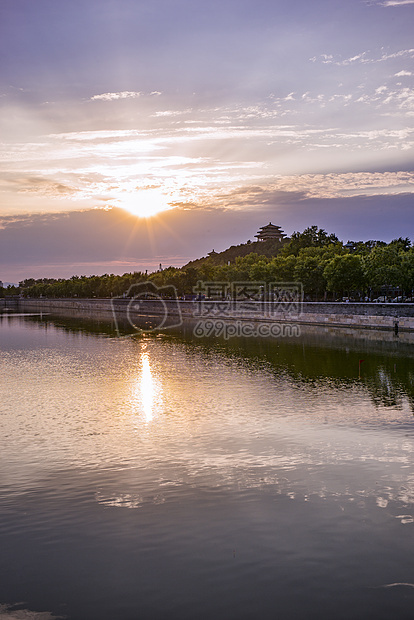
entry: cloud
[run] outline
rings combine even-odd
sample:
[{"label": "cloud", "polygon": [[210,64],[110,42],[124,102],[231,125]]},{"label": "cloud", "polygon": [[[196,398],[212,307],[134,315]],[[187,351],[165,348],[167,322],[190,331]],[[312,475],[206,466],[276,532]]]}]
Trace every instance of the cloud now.
[{"label": "cloud", "polygon": [[391,59],[405,57],[414,58],[414,48],[413,48],[405,50],[401,50],[397,52],[391,53],[383,53],[383,55],[375,62],[380,62]]},{"label": "cloud", "polygon": [[106,101],[110,101],[122,99],[133,98],[138,98],[144,94],[140,92],[128,91],[124,91],[120,92],[116,92],[106,93],[98,95],[95,95],[90,98],[91,101],[101,100]]},{"label": "cloud", "polygon": [[[95,108],[96,123],[82,123],[72,131],[52,132],[49,125],[44,133],[28,137],[17,135],[3,140],[0,146],[0,188],[3,213],[74,210],[105,205],[144,209],[143,189],[150,187],[159,189],[149,190],[154,203],[162,201],[166,208],[182,204],[204,208],[215,204],[236,189],[251,186],[267,187],[282,178],[287,178],[290,192],[296,178],[301,191],[313,196],[302,184],[303,174],[324,171],[367,169],[387,169],[387,162],[404,169],[414,146],[414,131],[408,127],[407,117],[414,114],[414,93],[392,79],[352,90],[340,85],[331,90],[293,91],[289,89],[246,104],[188,107],[188,101],[181,107],[176,103],[164,106],[162,100],[146,98],[146,110],[139,110],[131,127],[128,119],[123,125],[122,114],[115,111],[110,125],[103,124],[108,112],[102,114]],[[310,186],[316,188],[317,182],[308,178]],[[332,195],[325,186],[321,195]]]},{"label": "cloud", "polygon": [[384,2],[380,2],[379,5],[385,7],[389,7],[402,6],[407,5],[414,4],[414,0],[385,0]]},{"label": "cloud", "polygon": [[223,193],[217,200],[217,204],[225,207],[250,204],[259,205],[269,204],[269,200],[275,202],[274,196],[283,197],[284,203],[287,199],[290,203],[293,195],[294,200],[317,199],[328,199],[341,198],[349,196],[381,196],[414,193],[414,173],[403,171],[398,172],[362,172],[319,174],[309,174],[281,177],[265,185],[247,186],[238,189],[227,194]]},{"label": "cloud", "polygon": [[160,117],[167,117],[182,116],[190,114],[193,110],[190,108],[185,108],[187,109],[177,110],[164,110],[158,111],[153,114],[153,117],[157,118]]},{"label": "cloud", "polygon": [[[306,196],[336,197],[351,186],[357,189],[358,182],[366,183],[368,176],[318,175],[291,173],[300,160],[303,168],[309,168],[309,152],[314,162],[326,157],[323,152],[340,153],[342,161],[345,153],[349,153],[350,163],[360,152],[386,153],[390,150],[403,152],[413,147],[414,130],[408,128],[363,130],[267,124],[256,126],[254,117],[248,125],[244,118],[242,125],[218,126],[201,123],[190,128],[181,126],[173,130],[153,132],[119,131],[75,132],[71,134],[53,135],[39,143],[8,146],[7,155],[0,167],[0,189],[4,204],[25,198],[22,208],[27,211],[27,199],[31,196],[38,201],[30,206],[31,210],[46,210],[42,197],[48,197],[48,210],[60,211],[68,209],[70,200],[74,209],[99,205],[124,206],[145,212],[146,203],[165,204],[165,209],[180,204],[192,204],[200,208],[215,205],[238,209],[243,204],[225,200],[235,189],[253,185],[264,188],[272,186],[274,190],[304,192]],[[414,110],[414,95],[409,90],[389,91],[385,87],[372,94],[359,97],[359,105],[377,102],[394,109]],[[380,195],[387,184],[395,191],[401,180],[387,175],[386,184],[378,174],[374,184],[372,175],[369,182],[371,194],[375,183]],[[302,99],[306,105],[332,106],[332,96],[312,97],[307,92]],[[284,156],[284,175],[280,157],[287,149],[291,151],[292,163]],[[349,96],[337,96],[339,105],[349,105]],[[235,109],[234,121],[245,115],[245,110]]]},{"label": "cloud", "polygon": [[138,91],[122,91],[120,92],[110,92],[92,96],[89,100],[92,101],[113,101],[123,99],[136,99],[146,95],[150,97],[157,97],[163,94],[161,91],[153,91],[149,93],[146,93]]},{"label": "cloud", "polygon": [[414,48],[406,49],[390,53],[384,52],[379,56],[369,56],[369,52],[365,51],[345,59],[341,59],[339,56],[335,58],[332,54],[323,54],[319,56],[315,56],[309,59],[310,61],[315,63],[319,60],[323,64],[333,64],[339,66],[348,66],[354,64],[369,64],[378,63],[397,58],[414,58]]},{"label": "cloud", "polygon": [[125,138],[137,137],[142,132],[132,129],[127,130],[98,130],[74,131],[67,133],[64,132],[60,133],[50,134],[45,137],[60,140],[66,140],[87,141],[91,140],[95,141],[100,140],[98,141],[112,140],[116,138],[120,139]]},{"label": "cloud", "polygon": [[38,194],[44,196],[55,198],[65,198],[70,197],[77,193],[77,190],[69,185],[50,179],[38,176],[24,176],[16,174],[11,174],[0,179],[0,191],[8,188],[13,189],[23,194]]},{"label": "cloud", "polygon": [[[384,86],[377,88],[374,93],[364,93],[354,100],[357,104],[365,104],[371,108],[371,110],[376,109],[380,111],[384,114],[397,115],[401,112],[408,116],[414,115],[414,91],[410,88],[406,87],[392,90]],[[397,133],[393,135],[397,138]]]},{"label": "cloud", "polygon": [[[412,72],[404,70],[401,70],[401,71],[393,75],[396,77],[412,76],[413,74]],[[414,0],[413,0],[413,4],[414,2]]]}]

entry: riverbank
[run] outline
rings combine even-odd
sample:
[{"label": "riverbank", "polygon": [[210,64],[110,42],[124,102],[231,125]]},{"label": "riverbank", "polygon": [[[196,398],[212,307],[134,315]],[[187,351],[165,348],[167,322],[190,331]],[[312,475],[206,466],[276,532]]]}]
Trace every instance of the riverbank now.
[{"label": "riverbank", "polygon": [[[74,318],[115,319],[125,320],[149,317],[164,317],[168,319],[165,325],[176,324],[181,319],[241,321],[288,323],[371,329],[414,331],[414,304],[318,302],[304,302],[298,307],[293,307],[286,304],[261,303],[257,305],[242,304],[234,305],[224,301],[221,308],[217,303],[206,301],[200,302],[168,300],[141,300],[137,301],[128,299],[71,299],[19,299],[17,305],[12,308],[22,312],[45,312]],[[8,305],[3,299],[0,308]]]}]

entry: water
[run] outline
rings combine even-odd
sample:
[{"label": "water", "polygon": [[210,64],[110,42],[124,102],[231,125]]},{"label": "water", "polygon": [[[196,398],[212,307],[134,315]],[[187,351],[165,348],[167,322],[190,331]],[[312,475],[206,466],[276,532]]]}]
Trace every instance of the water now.
[{"label": "water", "polygon": [[414,592],[414,432],[414,350],[412,336],[370,332],[307,330],[301,338],[217,341],[192,338],[190,328],[169,335],[117,338],[109,326],[45,317],[8,316],[0,321],[1,370],[0,375],[0,618],[46,620],[60,616],[75,620],[314,618],[366,619],[413,618]]}]

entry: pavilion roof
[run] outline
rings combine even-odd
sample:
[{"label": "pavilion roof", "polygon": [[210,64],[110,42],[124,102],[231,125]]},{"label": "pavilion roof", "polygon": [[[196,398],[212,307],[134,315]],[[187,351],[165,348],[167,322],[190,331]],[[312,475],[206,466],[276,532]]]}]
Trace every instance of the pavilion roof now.
[{"label": "pavilion roof", "polygon": [[280,231],[282,227],[272,224],[270,221],[267,225],[260,227],[259,231],[260,230],[269,230]]}]

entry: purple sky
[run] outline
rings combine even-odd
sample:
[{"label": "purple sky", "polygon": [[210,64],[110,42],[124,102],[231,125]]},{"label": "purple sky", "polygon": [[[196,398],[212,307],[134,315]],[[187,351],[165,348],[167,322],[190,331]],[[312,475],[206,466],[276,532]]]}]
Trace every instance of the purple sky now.
[{"label": "purple sky", "polygon": [[[414,52],[413,46],[414,0],[315,0],[311,2],[268,0],[84,0],[2,0],[0,7],[0,49],[2,60],[0,76],[0,280],[13,282],[26,276],[67,276],[77,273],[122,272],[165,264],[177,264],[253,237],[259,227],[271,220],[289,233],[316,224],[336,233],[344,240],[408,236],[414,240],[413,184]],[[142,216],[169,209],[152,220],[123,215],[121,208]]]}]

